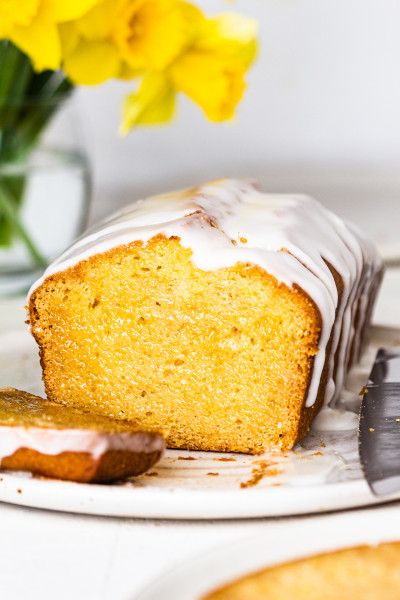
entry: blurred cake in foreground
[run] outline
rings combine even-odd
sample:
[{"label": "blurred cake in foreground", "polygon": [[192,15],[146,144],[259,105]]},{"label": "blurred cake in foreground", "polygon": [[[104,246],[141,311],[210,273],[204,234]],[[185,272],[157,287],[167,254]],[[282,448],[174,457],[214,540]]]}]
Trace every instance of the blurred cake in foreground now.
[{"label": "blurred cake in foreground", "polygon": [[39,346],[46,390],[49,399],[113,417],[135,420],[144,427],[169,429],[168,446],[177,448],[258,453],[266,449],[290,449],[307,431],[319,408],[339,394],[348,368],[359,358],[368,338],[371,312],[383,269],[374,247],[357,231],[307,196],[264,194],[248,181],[223,179],[191,189],[150,198],[131,205],[85,235],[51,265],[29,293],[29,317],[31,330]]},{"label": "blurred cake in foreground", "polygon": [[73,408],[62,406],[22,391],[11,388],[0,389],[0,468],[10,470],[29,471],[37,475],[81,482],[108,482],[140,474],[152,467],[160,457],[165,446],[165,442],[161,433],[145,431],[134,423],[86,413]]},{"label": "blurred cake in foreground", "polygon": [[245,577],[206,596],[203,600],[326,600],[353,600],[359,598],[365,600],[398,600],[400,596],[400,542],[383,544],[376,547],[358,547],[321,555],[273,567]]}]

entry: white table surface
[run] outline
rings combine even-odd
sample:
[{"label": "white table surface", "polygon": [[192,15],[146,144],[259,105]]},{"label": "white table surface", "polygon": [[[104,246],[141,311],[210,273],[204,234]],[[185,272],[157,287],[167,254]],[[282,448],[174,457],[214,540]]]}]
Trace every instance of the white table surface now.
[{"label": "white table surface", "polygon": [[[83,600],[127,600],[134,597],[145,586],[167,570],[210,549],[250,535],[275,530],[287,523],[289,519],[264,519],[217,522],[162,521],[95,517],[42,511],[0,503],[0,598],[6,600],[32,599]],[[400,326],[400,268],[387,271],[374,319],[377,324]],[[0,331],[22,326],[24,319],[23,298],[0,299]],[[366,523],[379,511],[389,511],[396,520],[400,517],[400,502],[375,508],[353,511],[358,514],[365,514]],[[294,536],[298,519],[322,519],[316,516],[292,518]],[[340,513],[327,517],[340,521]]]}]

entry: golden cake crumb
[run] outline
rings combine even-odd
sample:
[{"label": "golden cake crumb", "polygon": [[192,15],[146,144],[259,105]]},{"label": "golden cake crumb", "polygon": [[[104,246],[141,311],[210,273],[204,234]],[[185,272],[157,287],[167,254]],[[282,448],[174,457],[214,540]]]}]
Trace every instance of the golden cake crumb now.
[{"label": "golden cake crumb", "polygon": [[278,566],[274,566],[231,583],[203,597],[202,600],[351,600],[358,598],[365,600],[398,600],[400,596],[400,543],[396,542],[373,547],[358,547],[307,558]]},{"label": "golden cake crumb", "polygon": [[319,407],[322,397],[309,409],[304,408],[304,398],[318,344],[320,325],[319,310],[300,288],[289,288],[258,267],[240,264],[214,272],[199,270],[191,260],[191,250],[183,248],[177,240],[157,236],[144,247],[139,242],[107,252],[50,277],[31,295],[30,316],[32,331],[40,346],[46,393],[51,400],[113,417],[134,420],[146,428],[169,429],[168,446],[177,448],[254,453],[260,453],[268,448],[289,449],[307,431],[310,420]]}]

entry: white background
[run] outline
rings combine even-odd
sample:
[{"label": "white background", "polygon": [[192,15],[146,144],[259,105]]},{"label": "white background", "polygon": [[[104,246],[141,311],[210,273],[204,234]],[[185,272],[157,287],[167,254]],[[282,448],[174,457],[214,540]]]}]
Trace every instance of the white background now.
[{"label": "white background", "polygon": [[206,122],[199,108],[184,98],[180,98],[180,110],[174,123],[168,127],[138,129],[122,140],[117,134],[122,96],[137,84],[113,82],[94,88],[80,88],[77,98],[84,127],[89,136],[89,151],[94,169],[96,189],[127,189],[133,197],[143,192],[154,192],[175,184],[188,185],[222,175],[271,175],[273,185],[278,188],[283,174],[295,185],[302,173],[325,173],[330,170],[371,177],[374,173],[387,182],[386,172],[395,180],[400,160],[400,34],[400,2],[396,0],[241,0],[227,3],[222,0],[201,0],[197,3],[209,14],[230,10],[240,11],[259,19],[261,44],[258,62],[248,76],[248,90],[240,107],[234,124],[215,125]]}]

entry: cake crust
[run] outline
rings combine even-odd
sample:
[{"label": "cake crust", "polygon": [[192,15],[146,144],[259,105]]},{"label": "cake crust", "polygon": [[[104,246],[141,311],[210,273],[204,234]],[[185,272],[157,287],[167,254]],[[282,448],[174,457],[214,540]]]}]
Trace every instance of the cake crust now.
[{"label": "cake crust", "polygon": [[107,451],[98,458],[93,457],[90,453],[84,452],[67,451],[56,455],[45,454],[28,448],[19,448],[10,456],[3,458],[0,463],[1,469],[15,471],[27,471],[37,476],[83,483],[108,483],[140,475],[148,470],[157,463],[161,456],[161,450],[151,452]]}]

